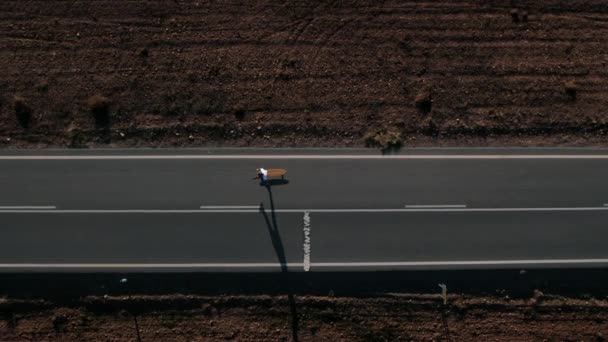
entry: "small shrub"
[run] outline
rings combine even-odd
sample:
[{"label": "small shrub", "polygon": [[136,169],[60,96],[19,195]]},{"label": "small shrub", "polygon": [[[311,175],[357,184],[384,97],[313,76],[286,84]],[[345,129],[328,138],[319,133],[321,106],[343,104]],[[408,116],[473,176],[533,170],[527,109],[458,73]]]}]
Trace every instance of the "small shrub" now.
[{"label": "small shrub", "polygon": [[[533,307],[528,307],[523,310],[523,319],[527,321],[533,321],[538,319],[539,318],[539,314],[535,308]],[[535,303],[532,303],[532,305],[535,305]]]},{"label": "small shrub", "polygon": [[83,131],[79,128],[76,126],[69,125],[71,126],[67,129],[67,132],[69,139],[67,142],[67,146],[71,148],[83,148],[87,147],[87,137]]},{"label": "small shrub", "polygon": [[516,9],[512,9],[510,12],[511,17],[513,22],[515,23],[519,23],[520,20],[518,10]]},{"label": "small shrub", "polygon": [[243,120],[245,118],[246,112],[244,109],[237,109],[234,114],[235,118],[238,120]]},{"label": "small shrub", "polygon": [[544,300],[545,298],[545,296],[543,292],[537,289],[535,289],[533,293],[533,298],[537,300],[537,302],[540,302]]},{"label": "small shrub", "polygon": [[206,94],[198,95],[190,99],[189,103],[190,105],[190,112],[200,115],[208,115],[217,114],[225,112],[226,96],[222,93],[210,93]]},{"label": "small shrub", "polygon": [[59,120],[64,120],[68,118],[71,114],[72,110],[70,105],[66,102],[61,101],[51,105],[50,112],[51,117],[57,118]]},{"label": "small shrub", "polygon": [[293,76],[286,72],[280,72],[276,77],[276,79],[286,81],[290,80],[292,77]]},{"label": "small shrub", "polygon": [[573,101],[576,100],[576,99],[578,88],[577,84],[573,81],[569,81],[565,83],[564,84],[564,89],[566,93]]},{"label": "small shrub", "polygon": [[410,53],[412,50],[412,46],[408,39],[406,38],[402,38],[404,39],[400,41],[399,46],[401,50],[407,53]]},{"label": "small shrub", "polygon": [[522,13],[521,18],[522,22],[526,23],[527,21],[528,23],[528,13],[529,12],[525,11],[523,12]]},{"label": "small shrub", "polygon": [[164,315],[160,317],[160,324],[161,326],[166,328],[171,329],[175,328],[178,324],[179,320],[173,315]]},{"label": "small shrub", "polygon": [[6,325],[10,330],[14,330],[17,326],[18,322],[18,317],[14,312],[10,312],[9,314],[8,312],[8,316],[6,319]]},{"label": "small shrub", "polygon": [[187,73],[187,77],[188,81],[192,83],[196,83],[198,81],[199,75],[195,72],[191,71]]},{"label": "small shrub", "polygon": [[19,96],[15,96],[13,100],[14,100],[14,108],[16,117],[20,125],[25,129],[29,128],[31,121],[33,111],[24,98]]},{"label": "small shrub", "polygon": [[38,92],[43,93],[47,93],[49,88],[48,83],[44,82],[40,82],[42,83],[38,83],[35,87]]},{"label": "small shrub", "polygon": [[55,314],[52,319],[52,324],[54,331],[59,333],[64,332],[67,330],[67,326],[69,321],[67,316],[63,314],[59,313],[60,314]]},{"label": "small shrub", "polygon": [[415,107],[423,113],[427,114],[431,111],[432,105],[432,95],[430,90],[426,89],[422,91],[418,93],[418,94],[415,98]]},{"label": "small shrub", "polygon": [[436,122],[431,118],[429,118],[428,123],[427,130],[427,134],[431,135],[431,136],[435,137],[439,135],[439,128]]},{"label": "small shrub", "polygon": [[147,58],[149,55],[149,50],[146,48],[144,48],[139,51],[139,56],[143,58]]},{"label": "small shrub", "polygon": [[200,115],[210,116],[210,115],[223,113],[227,110],[225,109],[226,97],[221,93],[196,94],[189,92],[191,93],[171,93],[163,95],[163,103],[159,109],[161,114],[167,116]]},{"label": "small shrub", "polygon": [[364,137],[364,142],[367,147],[371,147],[380,148],[384,150],[391,149],[399,149],[402,145],[402,138],[400,133],[394,130],[378,130],[380,131],[371,132],[367,133]]},{"label": "small shrub", "polygon": [[324,109],[323,108],[320,104],[311,102],[307,104],[305,109],[310,112],[320,112]]},{"label": "small shrub", "polygon": [[162,111],[162,115],[167,116],[180,116],[184,114],[184,109],[179,103],[175,102],[170,102],[163,107]]},{"label": "small shrub", "polygon": [[102,127],[109,125],[110,121],[110,110],[109,112],[110,104],[108,98],[100,95],[94,95],[89,98],[87,102],[89,109],[95,120],[97,126]]}]

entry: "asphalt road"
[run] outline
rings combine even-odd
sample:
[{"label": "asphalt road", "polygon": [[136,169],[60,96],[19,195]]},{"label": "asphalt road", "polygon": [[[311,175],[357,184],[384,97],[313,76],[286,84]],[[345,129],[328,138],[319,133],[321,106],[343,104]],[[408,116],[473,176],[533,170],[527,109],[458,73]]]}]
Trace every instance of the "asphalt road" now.
[{"label": "asphalt road", "polygon": [[[608,252],[604,246],[608,235],[608,182],[604,176],[608,166],[608,151],[588,150],[451,150],[410,150],[396,156],[382,156],[363,151],[246,151],[215,150],[165,151],[7,151],[0,154],[0,224],[4,236],[0,241],[0,271],[206,271],[307,271],[572,267],[608,267]],[[253,179],[256,167],[287,168],[289,183],[264,187]]]}]

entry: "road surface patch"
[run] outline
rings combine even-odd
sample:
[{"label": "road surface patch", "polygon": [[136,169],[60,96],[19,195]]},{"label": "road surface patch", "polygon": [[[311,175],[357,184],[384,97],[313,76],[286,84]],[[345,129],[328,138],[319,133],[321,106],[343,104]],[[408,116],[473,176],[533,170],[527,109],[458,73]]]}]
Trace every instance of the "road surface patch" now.
[{"label": "road surface patch", "polygon": [[311,241],[310,232],[311,234],[310,217],[310,212],[304,212],[303,221],[303,225],[304,241],[303,248],[304,252],[303,265],[304,271],[308,272],[310,269],[310,265]]}]

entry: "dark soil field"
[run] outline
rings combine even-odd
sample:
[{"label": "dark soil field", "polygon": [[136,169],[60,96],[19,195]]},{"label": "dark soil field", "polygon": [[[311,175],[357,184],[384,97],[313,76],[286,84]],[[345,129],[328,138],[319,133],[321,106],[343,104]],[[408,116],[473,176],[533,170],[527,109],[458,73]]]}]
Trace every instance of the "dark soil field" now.
[{"label": "dark soil field", "polygon": [[[443,305],[438,295],[390,295],[364,298],[342,297],[297,297],[292,311],[287,297],[275,296],[225,296],[207,297],[185,296],[141,297],[88,297],[69,303],[6,299],[1,301],[0,341],[137,341],[136,323],[140,333],[141,341],[287,341],[296,339],[300,341],[569,341],[605,341],[608,334],[608,301],[604,299],[558,297],[537,292],[532,298],[487,297],[449,296],[448,305]],[[298,318],[294,324],[293,311]]]},{"label": "dark soil field", "polygon": [[603,145],[608,142],[608,7],[604,0],[464,1],[303,0],[299,1],[132,1],[39,1],[5,0],[0,3],[0,146],[6,148],[31,147],[194,146],[358,146],[400,145],[406,146]]}]

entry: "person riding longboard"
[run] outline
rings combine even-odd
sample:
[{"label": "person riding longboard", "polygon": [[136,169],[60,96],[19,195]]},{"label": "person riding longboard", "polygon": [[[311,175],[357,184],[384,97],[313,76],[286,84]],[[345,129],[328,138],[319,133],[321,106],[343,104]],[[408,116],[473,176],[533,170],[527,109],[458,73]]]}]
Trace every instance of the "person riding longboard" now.
[{"label": "person riding longboard", "polygon": [[260,179],[262,184],[269,184],[271,179],[277,179],[279,176],[282,182],[285,180],[284,177],[287,172],[287,170],[283,169],[271,169],[260,168],[256,169],[256,171],[257,176],[253,179]]},{"label": "person riding longboard", "polygon": [[260,179],[262,183],[267,182],[268,180],[268,170],[267,170],[263,168],[258,168],[257,170],[256,168],[257,176],[257,177],[253,179]]}]

